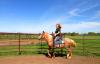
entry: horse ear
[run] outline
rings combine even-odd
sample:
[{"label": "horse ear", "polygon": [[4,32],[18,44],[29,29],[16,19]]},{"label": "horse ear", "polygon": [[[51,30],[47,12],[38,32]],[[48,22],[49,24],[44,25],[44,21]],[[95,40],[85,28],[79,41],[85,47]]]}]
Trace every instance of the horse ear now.
[{"label": "horse ear", "polygon": [[45,33],[44,30],[43,33]]},{"label": "horse ear", "polygon": [[38,34],[41,35],[41,33]]}]

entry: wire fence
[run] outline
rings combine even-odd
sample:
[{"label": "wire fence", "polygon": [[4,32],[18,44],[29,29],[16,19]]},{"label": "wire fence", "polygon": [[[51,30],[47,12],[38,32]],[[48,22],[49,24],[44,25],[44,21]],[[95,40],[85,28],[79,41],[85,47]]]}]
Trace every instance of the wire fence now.
[{"label": "wire fence", "polygon": [[[38,40],[38,38],[39,34],[22,33],[0,33],[0,56],[5,55],[26,55],[41,54],[46,54],[47,52],[48,47],[46,42],[44,41]],[[64,35],[64,39],[65,38],[67,37],[72,39],[76,41],[77,45],[74,49],[73,47],[73,54],[76,55],[90,56],[97,57],[95,56],[100,57],[100,36],[87,36],[83,35],[79,36],[70,36]],[[56,54],[62,54],[66,55],[66,49],[57,49],[55,50]]]}]

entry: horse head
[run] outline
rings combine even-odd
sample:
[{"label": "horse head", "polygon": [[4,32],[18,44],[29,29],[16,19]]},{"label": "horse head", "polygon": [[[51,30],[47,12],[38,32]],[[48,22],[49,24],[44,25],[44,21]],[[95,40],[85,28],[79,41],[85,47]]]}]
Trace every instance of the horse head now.
[{"label": "horse head", "polygon": [[39,39],[45,39],[47,37],[48,33],[44,31],[40,34]]},{"label": "horse head", "polygon": [[45,32],[43,30],[43,32],[39,34],[39,38],[37,39],[43,39],[44,37]]}]

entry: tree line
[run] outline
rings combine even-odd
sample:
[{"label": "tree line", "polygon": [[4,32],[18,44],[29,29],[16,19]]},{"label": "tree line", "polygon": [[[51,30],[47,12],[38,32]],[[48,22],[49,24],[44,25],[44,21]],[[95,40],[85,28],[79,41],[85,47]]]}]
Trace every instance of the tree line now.
[{"label": "tree line", "polygon": [[82,33],[82,34],[75,32],[67,32],[69,33],[65,32],[67,33],[63,33],[64,35],[75,36],[85,35],[88,36],[100,36],[100,32],[96,32],[98,33],[94,32]]},{"label": "tree line", "polygon": [[[82,35],[93,36],[100,36],[100,32],[92,32],[84,33],[80,34],[82,33],[72,32],[66,32],[61,34],[72,36],[78,36]],[[32,35],[37,36],[41,34],[35,33],[12,33],[0,32],[0,35],[19,35],[17,34],[24,35]]]}]

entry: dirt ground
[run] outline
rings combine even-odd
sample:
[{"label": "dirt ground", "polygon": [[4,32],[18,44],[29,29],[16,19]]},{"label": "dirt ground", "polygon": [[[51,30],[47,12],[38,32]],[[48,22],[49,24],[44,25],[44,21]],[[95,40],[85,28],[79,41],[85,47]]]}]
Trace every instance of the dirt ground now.
[{"label": "dirt ground", "polygon": [[[41,42],[37,39],[28,39],[26,40],[25,38],[24,40],[20,40],[20,45],[26,45],[31,44],[35,44]],[[1,46],[4,45],[19,45],[19,40],[0,40],[0,44]],[[42,42],[44,42],[43,40]]]},{"label": "dirt ground", "polygon": [[[73,56],[72,59],[67,59],[64,57],[57,57],[53,59],[49,58],[44,55],[34,55],[30,56],[24,55],[26,56],[0,56],[0,64],[100,64],[100,58],[91,57],[77,56]],[[0,41],[0,45],[18,45],[19,43],[18,42],[20,41],[16,40],[3,40],[5,41]],[[34,44],[40,41],[38,40],[21,40],[21,45]]]},{"label": "dirt ground", "polygon": [[32,56],[6,56],[8,57],[2,56],[0,58],[0,64],[100,64],[100,58],[87,57],[79,56],[73,56],[73,58],[71,59],[65,59],[65,57],[57,57],[53,59],[49,58],[44,55],[34,55]]}]

